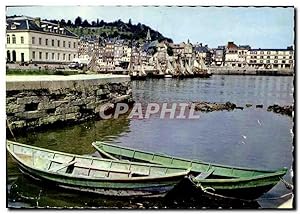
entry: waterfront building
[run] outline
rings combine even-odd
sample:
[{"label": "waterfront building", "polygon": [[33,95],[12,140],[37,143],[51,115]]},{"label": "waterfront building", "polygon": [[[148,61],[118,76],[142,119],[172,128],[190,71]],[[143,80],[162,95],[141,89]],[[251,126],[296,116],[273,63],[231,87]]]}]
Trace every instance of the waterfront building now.
[{"label": "waterfront building", "polygon": [[208,65],[210,65],[212,61],[212,54],[208,47],[208,45],[202,46],[202,43],[199,43],[201,44],[195,46],[194,49],[195,55],[197,60],[203,59],[205,64]]},{"label": "waterfront building", "polygon": [[225,66],[231,67],[235,67],[236,65],[239,61],[238,52],[238,46],[233,42],[228,42],[228,43],[225,49]]},{"label": "waterfront building", "polygon": [[224,66],[225,60],[225,46],[217,46],[219,47],[215,49],[213,53],[213,61],[215,66]]},{"label": "waterfront building", "polygon": [[293,69],[294,67],[294,51],[292,46],[290,46],[285,49],[251,49],[247,52],[246,61],[247,59],[247,64],[251,67],[257,68],[272,69]]},{"label": "waterfront building", "polygon": [[184,51],[185,43],[176,44],[172,43],[171,44],[170,42],[169,47],[172,48],[173,52],[173,56],[176,58],[177,58],[183,55]]},{"label": "waterfront building", "polygon": [[46,63],[44,64],[52,63],[61,64],[68,63],[78,56],[78,36],[63,27],[59,23],[55,24],[47,21],[44,21],[39,18],[34,18],[22,16],[20,17],[6,17],[6,62],[19,62]]}]

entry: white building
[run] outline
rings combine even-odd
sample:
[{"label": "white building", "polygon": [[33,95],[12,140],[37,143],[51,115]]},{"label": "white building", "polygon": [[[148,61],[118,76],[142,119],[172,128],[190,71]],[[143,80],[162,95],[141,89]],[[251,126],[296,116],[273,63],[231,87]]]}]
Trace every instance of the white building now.
[{"label": "white building", "polygon": [[23,17],[8,17],[6,20],[6,62],[21,62],[44,63],[57,63],[62,64],[71,62],[73,58],[77,58],[78,48],[78,36],[74,34],[65,28],[62,27],[58,24],[54,24],[49,22],[43,21],[39,18]]},{"label": "white building", "polygon": [[294,67],[294,52],[293,47],[288,47],[285,49],[252,49],[248,51],[247,56],[247,64],[251,67],[257,68],[272,69],[293,69]]}]

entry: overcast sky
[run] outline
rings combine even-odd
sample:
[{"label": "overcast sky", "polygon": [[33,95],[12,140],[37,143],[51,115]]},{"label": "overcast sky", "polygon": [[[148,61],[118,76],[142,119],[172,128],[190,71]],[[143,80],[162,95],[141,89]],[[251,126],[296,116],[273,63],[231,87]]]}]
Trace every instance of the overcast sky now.
[{"label": "overcast sky", "polygon": [[81,6],[28,6],[26,7],[7,7],[7,15],[24,15],[52,19],[69,19],[73,21],[79,15],[83,20],[86,19],[90,22],[98,18],[108,22],[120,19],[126,23],[130,18],[133,24],[143,23],[160,32],[165,36],[173,39],[175,43],[189,40],[193,43],[199,42],[210,45],[208,47],[216,47],[219,45],[224,45],[229,41],[233,41],[239,45],[249,45],[253,48],[286,48],[294,43],[294,8],[263,8],[245,7],[241,8],[217,7],[152,7],[137,7]]}]

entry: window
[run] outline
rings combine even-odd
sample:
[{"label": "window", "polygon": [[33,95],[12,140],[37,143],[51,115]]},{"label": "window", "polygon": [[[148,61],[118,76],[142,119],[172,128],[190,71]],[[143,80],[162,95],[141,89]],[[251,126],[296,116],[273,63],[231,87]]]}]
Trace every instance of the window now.
[{"label": "window", "polygon": [[35,37],[32,37],[32,44],[35,44]]},{"label": "window", "polygon": [[21,44],[24,44],[24,37],[22,35],[20,39],[21,39]]},{"label": "window", "polygon": [[283,60],[284,59],[287,57],[283,56]]},{"label": "window", "polygon": [[42,45],[42,38],[39,38],[39,45]]},{"label": "window", "polygon": [[65,62],[65,54],[63,54],[63,59]]},{"label": "window", "polygon": [[270,60],[265,61],[268,63],[270,63]]},{"label": "window", "polygon": [[263,59],[263,56],[259,57],[262,59]]},{"label": "window", "polygon": [[70,62],[71,58],[71,54],[68,55],[68,59]]},{"label": "window", "polygon": [[263,60],[260,60],[260,63],[263,63]]},{"label": "window", "polygon": [[57,46],[60,47],[60,40],[57,40]]},{"label": "window", "polygon": [[288,53],[292,55],[293,53],[293,51],[291,51]]},{"label": "window", "polygon": [[269,51],[267,51],[267,54],[271,54],[271,52]]},{"label": "window", "polygon": [[68,47],[71,48],[71,42],[68,42]]},{"label": "window", "polygon": [[16,44],[16,38],[14,34],[12,36],[12,44]]},{"label": "window", "polygon": [[57,60],[61,59],[60,58],[60,53],[57,53]]},{"label": "window", "polygon": [[56,54],[52,53],[52,60],[54,60],[54,55]]},{"label": "window", "polygon": [[282,60],[283,65],[285,62],[285,60]]},{"label": "window", "polygon": [[260,54],[264,54],[263,50],[262,52],[261,50]]},{"label": "window", "polygon": [[39,59],[42,59],[42,52],[39,52]]},{"label": "window", "polygon": [[74,45],[74,50],[76,47],[76,43],[75,41],[73,47]]},{"label": "window", "polygon": [[46,60],[48,60],[48,52],[46,52],[45,57]]},{"label": "window", "polygon": [[35,51],[33,51],[32,54],[32,59],[35,59]]},{"label": "window", "polygon": [[52,46],[54,46],[54,39],[52,39]]},{"label": "window", "polygon": [[270,56],[267,56],[267,59],[270,59]]},{"label": "window", "polygon": [[75,53],[73,58],[76,58],[76,54]]},{"label": "window", "polygon": [[292,59],[292,56],[289,56],[289,59]]},{"label": "window", "polygon": [[273,57],[276,59],[278,59],[278,56]]},{"label": "window", "polygon": [[48,45],[48,39],[45,39],[45,45]]},{"label": "window", "polygon": [[7,44],[10,44],[10,37],[11,36],[7,35]]},{"label": "window", "polygon": [[65,47],[65,41],[63,41],[63,47]]},{"label": "window", "polygon": [[278,60],[274,60],[274,63],[278,63]]},{"label": "window", "polygon": [[289,63],[293,63],[293,60],[289,60]]}]

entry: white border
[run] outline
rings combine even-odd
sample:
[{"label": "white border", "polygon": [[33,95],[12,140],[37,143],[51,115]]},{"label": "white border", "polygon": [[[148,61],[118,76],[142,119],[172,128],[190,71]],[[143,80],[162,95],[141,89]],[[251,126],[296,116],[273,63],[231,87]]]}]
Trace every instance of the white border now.
[{"label": "white border", "polygon": [[[25,2],[21,0],[5,0],[1,2],[1,10],[2,16],[0,29],[2,37],[2,41],[0,44],[0,50],[2,50],[0,59],[2,69],[0,73],[1,77],[0,84],[1,91],[0,94],[1,98],[0,107],[0,115],[1,121],[0,126],[0,130],[2,130],[2,137],[1,153],[2,151],[1,160],[1,178],[0,183],[4,186],[2,186],[0,195],[1,203],[1,211],[8,212],[6,208],[6,163],[5,140],[5,71],[5,19],[4,19],[6,11],[5,7],[13,5],[81,5],[197,5],[206,6],[215,5],[238,6],[249,6],[247,5],[256,6],[294,6],[297,8],[299,4],[299,1],[287,0],[283,1],[277,0],[251,0],[253,1],[245,0],[234,1],[216,0],[205,1],[189,0],[182,1],[178,0],[155,0],[147,1],[127,0],[123,1],[117,0],[102,1],[96,0],[89,0],[69,1],[69,2],[57,0],[48,1],[32,0]],[[297,52],[296,65],[299,59],[298,47]],[[297,103],[297,106],[299,106],[299,95],[296,99]],[[116,212],[114,211],[109,211],[101,210],[101,212]],[[299,203],[299,195],[297,198],[297,206]],[[299,23],[297,20],[297,30],[299,27]],[[299,172],[299,168],[297,163],[297,172]],[[50,211],[44,211],[43,209],[43,213],[47,213]],[[299,77],[297,77],[297,82],[299,82]],[[296,146],[299,148],[300,144]],[[229,210],[224,212],[230,212]],[[298,178],[297,183],[298,185]]]}]

